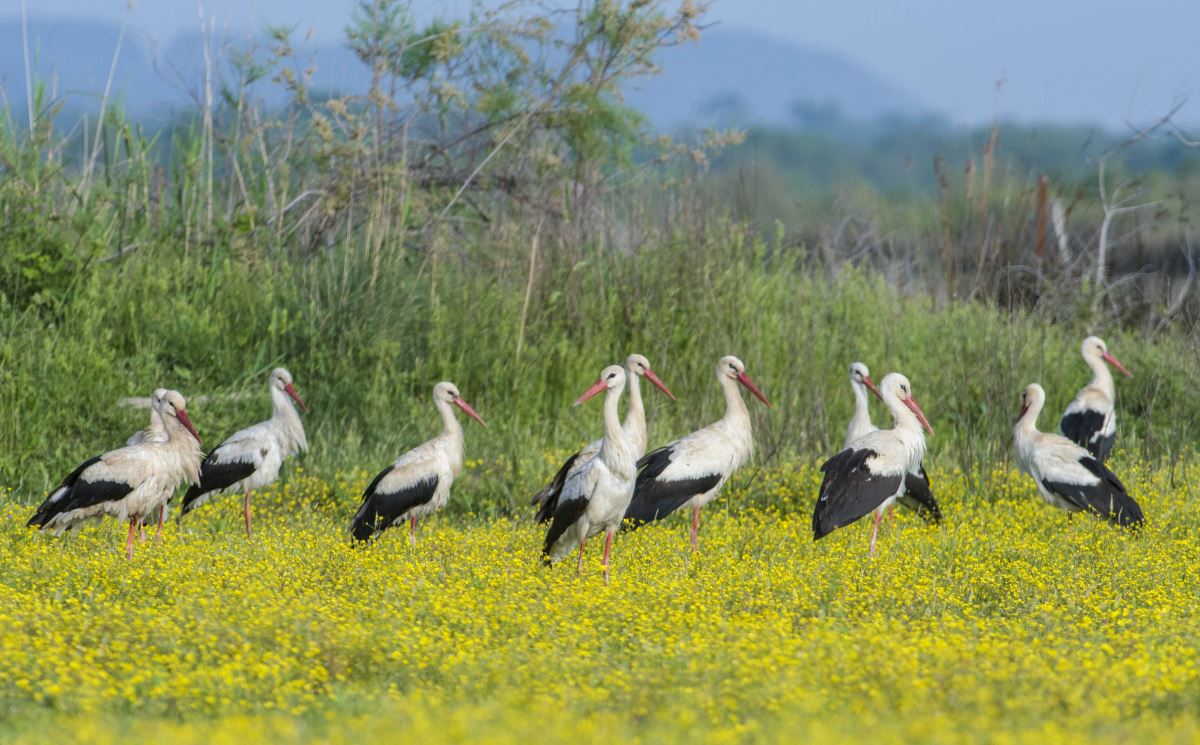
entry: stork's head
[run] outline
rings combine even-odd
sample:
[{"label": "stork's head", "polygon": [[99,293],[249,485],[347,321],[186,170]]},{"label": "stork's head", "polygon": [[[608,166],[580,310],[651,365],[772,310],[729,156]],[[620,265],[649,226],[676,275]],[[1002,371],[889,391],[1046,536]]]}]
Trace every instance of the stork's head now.
[{"label": "stork's head", "polygon": [[436,403],[447,403],[457,407],[470,417],[486,428],[486,424],[479,415],[462,397],[456,385],[448,381],[442,381],[435,385],[433,394]]},{"label": "stork's head", "polygon": [[746,373],[744,363],[737,357],[729,355],[720,359],[717,366],[717,375],[719,380],[723,381],[727,379],[735,381],[747,388],[752,394],[770,408],[771,404],[762,392]]},{"label": "stork's head", "polygon": [[577,406],[592,398],[602,392],[609,391],[620,391],[625,386],[627,378],[624,368],[618,365],[610,365],[602,370],[597,381],[576,400],[573,405]]},{"label": "stork's head", "polygon": [[629,355],[626,361],[626,368],[629,373],[640,376],[645,378],[658,388],[666,395],[673,400],[676,398],[655,373],[652,369],[648,360],[645,356],[636,353]]},{"label": "stork's head", "polygon": [[1019,422],[1031,409],[1034,413],[1034,419],[1036,420],[1037,415],[1041,410],[1044,404],[1045,398],[1045,392],[1042,386],[1036,383],[1032,383],[1023,388],[1020,398],[1020,409],[1018,417]]},{"label": "stork's head", "polygon": [[1090,362],[1102,360],[1129,377],[1133,377],[1132,373],[1118,360],[1109,352],[1106,343],[1097,336],[1088,336],[1081,345],[1081,353],[1085,360]]},{"label": "stork's head", "polygon": [[182,394],[174,390],[161,389],[162,393],[162,400],[160,412],[164,419],[176,419],[192,435],[201,446],[203,445],[201,438],[186,412],[186,402]]},{"label": "stork's head", "polygon": [[854,385],[860,385],[864,386],[878,397],[880,396],[880,392],[876,385],[871,378],[868,367],[863,362],[854,362],[850,365],[849,372],[850,382]]},{"label": "stork's head", "polygon": [[299,396],[293,385],[293,379],[291,374],[287,369],[280,367],[276,367],[272,372],[269,379],[269,384],[272,389],[276,389],[283,392],[291,398],[300,406],[303,411],[307,412],[307,406]]},{"label": "stork's head", "polygon": [[902,374],[893,372],[885,376],[879,386],[880,396],[883,401],[891,406],[891,401],[897,401],[913,413],[922,427],[932,435],[933,430],[922,410],[912,394],[911,384],[907,377]]},{"label": "stork's head", "polygon": [[167,394],[171,392],[169,389],[159,388],[153,392],[151,399],[151,408],[161,414],[162,410],[167,398]]}]

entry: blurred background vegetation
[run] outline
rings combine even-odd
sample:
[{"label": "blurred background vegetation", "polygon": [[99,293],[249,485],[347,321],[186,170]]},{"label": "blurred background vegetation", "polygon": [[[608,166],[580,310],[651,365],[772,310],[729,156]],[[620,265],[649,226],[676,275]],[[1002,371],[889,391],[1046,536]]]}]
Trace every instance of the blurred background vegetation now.
[{"label": "blurred background vegetation", "polygon": [[164,385],[211,398],[190,408],[208,444],[266,415],[265,376],[274,365],[287,365],[310,406],[308,470],[376,469],[436,429],[429,393],[436,380],[453,379],[491,425],[468,433],[468,456],[488,464],[455,498],[456,509],[517,512],[563,450],[596,436],[599,412],[568,407],[600,368],[634,351],[645,353],[681,399],[674,405],[648,391],[653,442],[676,436],[721,415],[712,368],[720,355],[738,354],[776,407],[753,409],[762,459],[816,463],[839,446],[851,405],[845,370],[852,360],[909,374],[936,430],[931,456],[974,470],[1008,460],[1018,389],[1037,379],[1051,395],[1044,430],[1089,375],[1077,354],[1082,336],[1098,332],[1137,376],[1119,383],[1120,446],[1163,461],[1185,457],[1196,441],[1200,396],[1195,389],[1199,311],[1190,238],[1199,152],[1168,109],[1158,121],[1117,134],[1082,128],[995,125],[965,132],[928,117],[850,120],[831,107],[797,106],[794,124],[657,131],[623,93],[631,82],[657,73],[656,56],[705,34],[704,5],[653,0],[588,0],[566,11],[523,0],[473,8],[465,17],[418,23],[403,0],[361,0],[345,33],[346,44],[370,74],[364,91],[336,95],[312,85],[315,69],[285,27],[259,40],[204,41],[195,105],[152,127],[104,92],[94,110],[77,115],[47,81],[31,76],[24,107],[8,105],[0,125],[0,481],[30,501],[83,457],[119,445],[147,416],[115,402]]}]

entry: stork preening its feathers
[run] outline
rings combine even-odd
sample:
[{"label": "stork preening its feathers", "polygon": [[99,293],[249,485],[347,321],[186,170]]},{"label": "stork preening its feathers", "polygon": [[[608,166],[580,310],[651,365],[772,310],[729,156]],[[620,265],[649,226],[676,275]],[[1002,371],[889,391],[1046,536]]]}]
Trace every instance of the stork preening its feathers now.
[{"label": "stork preening its feathers", "polygon": [[402,455],[391,465],[378,474],[364,492],[362,504],[351,522],[351,533],[356,540],[365,541],[390,527],[397,521],[409,520],[410,541],[415,542],[415,529],[418,518],[437,512],[447,503],[452,483],[463,467],[463,431],[452,408],[456,407],[486,428],[484,421],[463,398],[453,383],[444,381],[434,385],[433,400],[443,422],[443,429],[441,434]]},{"label": "stork preening its feathers", "polygon": [[1134,527],[1140,526],[1144,520],[1141,508],[1128,493],[1118,477],[1088,450],[1062,436],[1037,430],[1037,419],[1044,405],[1046,392],[1035,382],[1022,391],[1020,413],[1013,433],[1019,468],[1033,477],[1044,501],[1069,513],[1087,512],[1103,518],[1116,525]]},{"label": "stork preening its feathers", "polygon": [[1093,374],[1091,382],[1079,391],[1066,409],[1060,421],[1060,430],[1067,439],[1086,449],[1101,463],[1105,461],[1114,443],[1116,434],[1115,389],[1113,378],[1106,365],[1111,365],[1131,379],[1133,374],[1109,352],[1104,341],[1091,335],[1081,344],[1081,355]]},{"label": "stork preening its feathers", "polygon": [[[647,447],[648,437],[644,406],[640,390],[639,379],[644,377],[671,399],[676,398],[652,369],[647,358],[640,354],[630,354],[626,361],[625,367],[629,399],[629,405],[622,429],[637,459],[641,457]],[[538,507],[537,518],[538,523],[549,522],[555,513],[559,496],[566,481],[584,467],[586,463],[600,451],[603,438],[594,441],[566,459],[550,483],[534,496],[530,503]]]},{"label": "stork preening its feathers", "polygon": [[719,421],[647,454],[637,462],[639,470],[633,497],[625,516],[631,529],[665,517],[686,505],[692,510],[691,539],[693,549],[697,546],[700,508],[715,497],[732,473],[742,466],[754,452],[750,416],[738,388],[739,383],[770,408],[770,403],[745,372],[745,365],[737,357],[727,356],[720,359],[716,368],[717,379],[722,388],[726,403],[726,413]]},{"label": "stork preening its feathers", "polygon": [[[850,447],[851,443],[865,435],[878,430],[871,420],[867,398],[868,391],[881,398],[879,390],[872,380],[867,366],[861,362],[853,362],[850,367],[850,382],[855,398],[855,412],[850,421],[844,443],[844,448]],[[902,505],[912,510],[928,522],[935,525],[940,523],[942,517],[940,507],[932,491],[929,479],[922,465],[918,464],[917,469],[905,475],[905,492],[896,500]]]},{"label": "stork preening its feathers", "polygon": [[638,455],[634,443],[621,423],[618,414],[619,399],[626,385],[627,374],[622,367],[614,365],[602,370],[599,378],[574,404],[579,405],[602,392],[606,392],[604,407],[604,433],[598,453],[571,474],[561,488],[553,518],[543,546],[543,555],[546,565],[561,560],[577,545],[579,550],[577,572],[582,573],[585,544],[589,538],[602,532],[606,533],[602,563],[605,581],[609,579],[609,558],[613,536],[620,526],[632,497]]},{"label": "stork preening its feathers", "polygon": [[223,441],[209,453],[202,464],[199,482],[190,487],[183,498],[180,518],[207,502],[214,494],[243,492],[243,514],[247,538],[252,537],[250,492],[275,482],[284,459],[308,448],[303,425],[292,401],[306,411],[305,405],[294,388],[292,375],[285,368],[275,368],[269,378],[269,389],[273,404],[273,414],[271,418],[235,433]]},{"label": "stork preening its feathers", "polygon": [[911,385],[906,377],[898,373],[889,373],[879,385],[879,395],[893,416],[893,429],[868,432],[855,439],[843,450],[822,465],[823,478],[812,519],[814,540],[818,540],[834,530],[854,522],[868,514],[875,513],[869,552],[874,555],[880,518],[887,507],[905,493],[907,476],[919,467],[925,452],[925,440],[922,428],[932,433],[932,429],[911,391]]},{"label": "stork preening its feathers", "polygon": [[151,401],[162,427],[162,435],[91,458],[78,466],[47,497],[26,525],[58,533],[72,529],[88,519],[109,516],[130,522],[125,556],[132,559],[134,530],[143,518],[161,508],[183,480],[198,480],[201,454],[201,440],[186,412],[186,402],[178,391],[164,390]]}]

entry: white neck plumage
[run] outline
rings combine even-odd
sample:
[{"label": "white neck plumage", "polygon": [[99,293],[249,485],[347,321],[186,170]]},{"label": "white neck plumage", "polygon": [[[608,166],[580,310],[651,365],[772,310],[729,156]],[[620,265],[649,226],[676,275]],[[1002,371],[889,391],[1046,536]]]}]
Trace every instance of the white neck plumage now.
[{"label": "white neck plumage", "polygon": [[893,416],[893,431],[901,441],[906,449],[909,466],[909,470],[916,468],[923,460],[926,446],[923,427],[916,415],[900,398],[884,387],[882,394],[883,401]]},{"label": "white neck plumage", "polygon": [[644,451],[648,440],[643,399],[641,394],[639,376],[630,369],[627,369],[627,384],[629,388],[629,404],[625,419],[622,427],[626,436],[638,450]]},{"label": "white neck plumage", "polygon": [[1106,362],[1097,356],[1093,355],[1089,355],[1085,359],[1093,374],[1093,378],[1089,386],[1102,392],[1111,400],[1114,396],[1115,389],[1113,377]]},{"label": "white neck plumage", "polygon": [[272,424],[284,453],[290,455],[307,450],[306,435],[299,415],[292,400],[284,390],[271,386],[270,390],[273,404]]},{"label": "white neck plumage", "polygon": [[635,471],[636,460],[629,440],[619,418],[618,407],[624,385],[619,385],[608,389],[604,403],[605,434],[598,457],[603,461],[610,471],[619,476],[632,479]]}]

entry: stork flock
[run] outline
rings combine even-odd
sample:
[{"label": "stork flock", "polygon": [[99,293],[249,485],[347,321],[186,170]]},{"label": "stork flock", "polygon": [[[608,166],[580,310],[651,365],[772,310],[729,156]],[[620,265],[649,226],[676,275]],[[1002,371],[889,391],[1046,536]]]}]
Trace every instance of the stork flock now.
[{"label": "stork flock", "polygon": [[[716,364],[716,376],[725,400],[725,415],[713,424],[646,453],[649,441],[640,383],[643,377],[670,399],[676,399],[642,354],[631,354],[622,365],[607,366],[574,406],[603,394],[603,436],[570,456],[532,500],[538,523],[549,523],[541,555],[548,566],[578,550],[577,571],[582,572],[588,539],[604,534],[602,569],[608,581],[611,546],[616,534],[658,521],[678,511],[690,512],[690,542],[697,549],[701,507],[712,501],[753,452],[752,420],[740,387],[771,408],[771,403],[736,356],[724,356]],[[267,380],[274,411],[269,419],[234,433],[206,454],[179,391],[160,388],[153,393],[149,428],[131,436],[125,446],[88,459],[71,471],[40,505],[27,525],[59,534],[106,515],[129,523],[125,557],[132,559],[135,534],[145,519],[157,519],[159,540],[169,504],[181,483],[189,482],[179,512],[181,518],[219,494],[241,494],[246,537],[253,538],[250,493],[274,483],[285,460],[309,447],[297,407],[308,412],[286,368],[275,368]],[[842,450],[825,461],[812,519],[814,541],[872,514],[869,552],[875,554],[881,518],[898,502],[932,525],[942,521],[942,512],[922,463],[931,426],[906,376],[892,371],[876,385],[866,365],[855,361],[848,370],[855,406]],[[1071,401],[1060,421],[1061,435],[1037,430],[1046,392],[1036,382],[1024,388],[1014,434],[1017,464],[1035,481],[1043,501],[1068,513],[1087,512],[1120,526],[1137,528],[1143,521],[1142,510],[1105,462],[1116,436],[1115,387],[1109,366],[1133,376],[1094,335],[1084,340],[1080,351],[1094,377]],[[436,383],[432,398],[442,421],[442,433],[397,458],[371,481],[349,526],[352,538],[365,543],[394,525],[407,523],[413,544],[418,520],[443,509],[464,463],[464,434],[454,409],[487,427],[452,382]],[[891,414],[892,428],[880,429],[871,422],[868,393],[877,397]],[[627,390],[629,402],[623,422],[619,415],[619,400]]]}]

